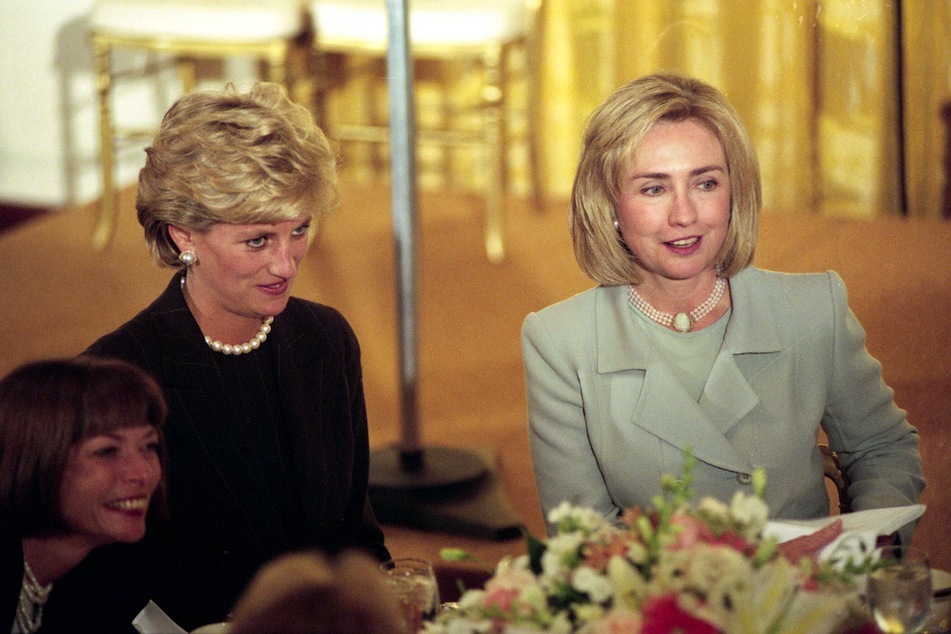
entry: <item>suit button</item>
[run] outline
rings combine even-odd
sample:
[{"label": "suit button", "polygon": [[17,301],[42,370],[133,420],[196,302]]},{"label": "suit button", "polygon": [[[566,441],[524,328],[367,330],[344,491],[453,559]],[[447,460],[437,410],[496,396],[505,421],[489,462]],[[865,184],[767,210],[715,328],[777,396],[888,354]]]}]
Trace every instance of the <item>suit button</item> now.
[{"label": "suit button", "polygon": [[743,485],[747,485],[751,483],[752,479],[751,474],[747,473],[739,473],[737,476],[737,481]]}]

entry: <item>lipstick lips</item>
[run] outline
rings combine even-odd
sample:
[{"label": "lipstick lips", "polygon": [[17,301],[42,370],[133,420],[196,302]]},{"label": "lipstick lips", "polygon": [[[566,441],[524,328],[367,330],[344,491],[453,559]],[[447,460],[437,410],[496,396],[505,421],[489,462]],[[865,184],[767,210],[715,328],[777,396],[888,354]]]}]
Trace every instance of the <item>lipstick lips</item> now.
[{"label": "lipstick lips", "polygon": [[680,255],[689,255],[695,252],[699,249],[702,242],[702,237],[698,236],[692,236],[690,237],[682,238],[666,242],[663,243],[666,248]]},{"label": "lipstick lips", "polygon": [[260,285],[257,287],[267,294],[277,296],[284,294],[288,291],[290,284],[290,280],[284,280],[284,281],[268,285]]}]

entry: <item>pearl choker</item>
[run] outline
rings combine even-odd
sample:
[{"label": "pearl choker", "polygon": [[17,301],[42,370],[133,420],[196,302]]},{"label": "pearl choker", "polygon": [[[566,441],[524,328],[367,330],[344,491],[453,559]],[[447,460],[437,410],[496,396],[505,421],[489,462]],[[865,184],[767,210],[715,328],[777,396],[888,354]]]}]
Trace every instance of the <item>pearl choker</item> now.
[{"label": "pearl choker", "polygon": [[246,354],[258,349],[266,339],[271,330],[271,324],[273,321],[273,315],[264,320],[258,333],[248,342],[241,344],[224,344],[220,341],[216,340],[212,340],[209,336],[205,336],[205,340],[207,344],[212,350],[228,355],[235,355]]},{"label": "pearl choker", "polygon": [[723,295],[726,287],[726,279],[718,277],[710,295],[704,302],[688,313],[680,312],[675,315],[659,311],[640,296],[635,289],[634,285],[629,285],[628,297],[631,304],[647,317],[659,324],[668,328],[672,325],[680,333],[689,332],[692,328],[693,324],[699,321],[713,310],[719,302]]}]

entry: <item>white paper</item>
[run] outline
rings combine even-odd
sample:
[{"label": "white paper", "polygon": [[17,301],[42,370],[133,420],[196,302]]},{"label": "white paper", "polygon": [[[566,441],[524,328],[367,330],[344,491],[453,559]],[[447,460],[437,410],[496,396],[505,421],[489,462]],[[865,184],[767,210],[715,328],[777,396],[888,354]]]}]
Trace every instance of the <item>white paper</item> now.
[{"label": "white paper", "polygon": [[925,510],[925,505],[917,504],[907,506],[865,510],[809,520],[779,520],[769,521],[764,529],[763,535],[775,537],[781,542],[811,534],[839,519],[842,521],[842,533],[820,551],[818,558],[844,564],[850,559],[861,562],[875,547],[879,536],[889,535],[905,525],[919,518]]},{"label": "white paper", "polygon": [[151,600],[134,619],[132,623],[136,630],[141,634],[188,634],[185,630],[180,627],[171,619],[167,615],[160,607]]},{"label": "white paper", "polygon": [[877,535],[889,535],[908,523],[917,519],[922,515],[926,507],[920,504],[905,506],[858,511],[809,520],[776,520],[767,522],[764,532],[764,536],[774,536],[782,542],[798,537],[810,534],[832,523],[837,519],[841,519],[843,524],[843,533],[872,531]]}]

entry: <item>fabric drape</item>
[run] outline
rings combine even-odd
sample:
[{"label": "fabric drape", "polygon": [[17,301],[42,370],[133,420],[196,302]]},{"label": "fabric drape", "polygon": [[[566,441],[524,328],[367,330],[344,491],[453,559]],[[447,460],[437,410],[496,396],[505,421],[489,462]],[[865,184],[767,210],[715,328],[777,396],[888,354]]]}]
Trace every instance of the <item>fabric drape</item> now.
[{"label": "fabric drape", "polygon": [[[557,200],[569,195],[586,118],[617,87],[638,76],[658,70],[671,70],[693,75],[724,90],[741,115],[757,147],[763,173],[764,205],[767,212],[872,217],[884,215],[938,218],[951,213],[944,198],[951,131],[941,116],[942,108],[951,108],[951,2],[944,0],[774,0],[739,2],[730,0],[543,0],[539,16],[538,66],[533,70],[537,85],[538,167],[546,194]],[[474,68],[459,64],[448,69],[419,66],[416,75],[417,112],[421,123],[441,122],[472,90]],[[420,148],[419,181],[423,188],[463,187],[475,190],[484,186],[481,155],[473,149],[424,147]],[[507,157],[509,188],[515,194],[527,194],[530,178],[520,86],[516,84],[508,106],[512,145]],[[332,106],[331,118],[359,116],[385,118],[385,90],[369,87],[363,79],[343,89]],[[347,148],[344,169],[350,177],[373,177],[388,168],[385,150],[357,145]],[[525,59],[512,59],[512,78]],[[366,69],[366,60],[350,60],[351,67]]]},{"label": "fabric drape", "polygon": [[551,0],[543,5],[542,87],[544,172],[549,191],[562,195],[569,190],[585,118],[617,85],[655,70],[673,70],[696,76],[722,89],[740,113],[757,147],[763,173],[764,205],[767,211],[859,216],[894,215],[941,218],[945,155],[951,139],[940,114],[951,98],[951,3],[941,0],[902,2],[895,0],[766,0],[751,4],[721,0],[657,0],[634,2],[619,0]]}]

